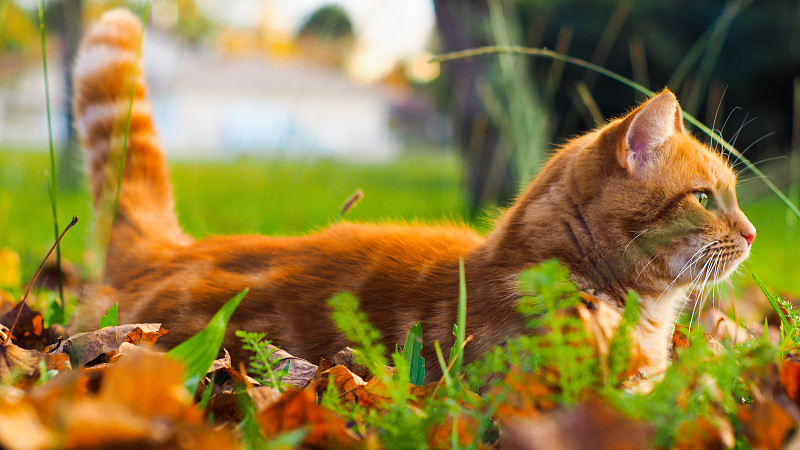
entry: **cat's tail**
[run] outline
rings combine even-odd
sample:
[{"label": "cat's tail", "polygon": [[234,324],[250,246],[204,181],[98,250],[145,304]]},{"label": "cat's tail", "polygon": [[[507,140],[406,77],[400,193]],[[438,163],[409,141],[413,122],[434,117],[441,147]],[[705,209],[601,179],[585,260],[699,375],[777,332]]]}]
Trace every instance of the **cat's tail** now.
[{"label": "cat's tail", "polygon": [[[80,136],[89,173],[90,185],[97,217],[97,231],[102,239],[107,238],[108,245],[105,276],[111,275],[108,268],[121,264],[133,263],[155,250],[174,245],[181,245],[191,241],[180,229],[174,210],[174,201],[167,168],[154,127],[140,56],[142,29],[141,21],[129,11],[118,9],[104,14],[99,22],[83,37],[73,69],[74,110],[75,124]],[[126,161],[121,165],[123,154]]]}]

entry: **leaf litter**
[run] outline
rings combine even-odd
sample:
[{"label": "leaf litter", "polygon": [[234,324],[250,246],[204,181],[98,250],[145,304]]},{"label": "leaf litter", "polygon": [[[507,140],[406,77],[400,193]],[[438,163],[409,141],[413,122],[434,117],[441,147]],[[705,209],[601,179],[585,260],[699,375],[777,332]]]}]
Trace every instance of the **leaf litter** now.
[{"label": "leaf litter", "polygon": [[[581,302],[552,316],[577,318],[584,340],[577,343],[591,350],[594,367],[602,379],[577,392],[574,401],[565,401],[564,368],[546,362],[533,369],[517,366],[488,378],[482,387],[468,389],[463,381],[448,387],[440,382],[417,386],[395,368],[367,367],[359,351],[347,348],[317,365],[273,347],[270,362],[282,374],[283,392],[262,384],[250,376],[243,365],[234,368],[226,351],[211,364],[193,396],[187,386],[183,363],[151,348],[166,331],[160,324],[124,324],[62,338],[57,327],[43,328],[42,315],[20,302],[0,317],[3,332],[8,333],[10,318],[20,317],[14,331],[0,350],[0,447],[14,449],[81,448],[257,448],[252,442],[284,448],[403,448],[391,423],[401,428],[415,423],[419,430],[408,428],[408,448],[414,442],[411,434],[419,432],[429,448],[493,447],[518,449],[559,448],[749,448],[780,448],[800,444],[797,429],[800,422],[800,359],[791,347],[762,367],[747,367],[731,378],[748,398],[731,399],[728,387],[683,362],[690,360],[718,361],[735,345],[770,340],[714,309],[707,311],[701,319],[707,334],[699,341],[677,326],[672,340],[676,361],[666,373],[654,380],[645,379],[634,370],[640,358],[635,331],[623,342],[629,352],[623,368],[613,361],[624,320],[600,308],[585,294]],[[671,390],[672,408],[687,412],[685,418],[671,417],[672,434],[663,437],[663,423],[630,413],[624,402],[640,409],[639,399],[655,404]],[[257,436],[248,438],[247,420],[253,423]],[[692,404],[705,401],[703,409],[693,416]],[[768,327],[773,342],[780,332]]]}]

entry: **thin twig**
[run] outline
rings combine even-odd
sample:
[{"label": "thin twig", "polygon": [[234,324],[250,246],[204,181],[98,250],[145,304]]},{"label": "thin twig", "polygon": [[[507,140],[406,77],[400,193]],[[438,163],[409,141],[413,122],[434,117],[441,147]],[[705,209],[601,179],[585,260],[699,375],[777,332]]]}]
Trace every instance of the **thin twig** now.
[{"label": "thin twig", "polygon": [[46,255],[36,272],[34,276],[29,282],[25,292],[21,300],[18,305],[19,309],[14,322],[11,327],[7,338],[3,344],[7,344],[13,334],[14,329],[21,314],[22,306],[25,302],[33,285],[42,271],[44,265],[54,249],[56,249],[62,239],[68,230],[78,222],[77,216],[73,216],[72,220],[58,237],[56,241]]}]

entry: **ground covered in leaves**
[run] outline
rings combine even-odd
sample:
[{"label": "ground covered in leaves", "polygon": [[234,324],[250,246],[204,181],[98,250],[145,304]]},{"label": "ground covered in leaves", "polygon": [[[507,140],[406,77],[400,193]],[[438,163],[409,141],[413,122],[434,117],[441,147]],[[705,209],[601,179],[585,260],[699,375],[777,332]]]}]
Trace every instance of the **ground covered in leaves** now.
[{"label": "ground covered in leaves", "polygon": [[[3,293],[0,311],[0,448],[18,449],[93,448],[564,448],[758,448],[773,449],[800,446],[800,361],[795,354],[798,344],[797,315],[790,303],[769,295],[781,315],[774,318],[779,327],[765,323],[751,330],[713,308],[702,315],[703,332],[677,327],[673,341],[675,363],[663,374],[647,380],[635,371],[639,358],[635,326],[638,320],[638,303],[632,294],[622,315],[585,308],[593,300],[576,292],[564,269],[553,262],[522,274],[521,285],[528,294],[520,304],[520,312],[528,316],[532,334],[510,340],[472,364],[462,364],[461,356],[470,339],[455,326],[455,344],[446,357],[437,345],[438,362],[420,359],[421,329],[414,327],[404,345],[389,354],[351,295],[340,295],[329,301],[337,326],[354,343],[329,360],[309,362],[271,346],[262,333],[236,333],[254,354],[249,364],[233,364],[220,344],[229,317],[247,291],[230,301],[198,336],[168,352],[158,350],[157,340],[167,332],[160,324],[117,324],[113,309],[95,331],[67,336],[48,307],[44,314]],[[423,385],[424,366],[441,365],[445,374],[440,381]]]}]

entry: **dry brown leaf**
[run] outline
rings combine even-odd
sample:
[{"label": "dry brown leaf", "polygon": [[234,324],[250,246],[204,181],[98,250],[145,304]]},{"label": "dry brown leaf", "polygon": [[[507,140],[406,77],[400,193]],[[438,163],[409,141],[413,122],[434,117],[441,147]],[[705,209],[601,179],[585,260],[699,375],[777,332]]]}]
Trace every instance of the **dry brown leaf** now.
[{"label": "dry brown leaf", "polygon": [[626,418],[603,401],[594,399],[583,403],[568,411],[559,410],[527,417],[521,416],[513,417],[502,421],[501,440],[500,447],[505,449],[526,450],[551,449],[570,450],[596,449],[635,450],[651,448],[650,442],[653,434],[652,425]]},{"label": "dry brown leaf", "polygon": [[29,350],[21,348],[13,344],[0,345],[0,382],[7,384],[11,384],[21,388],[28,388],[34,385],[40,377],[41,361],[44,361],[46,370],[56,370],[58,371],[70,369],[69,361],[66,355],[60,354],[51,354],[45,353],[35,350]]},{"label": "dry brown leaf", "polygon": [[789,397],[798,405],[800,405],[800,361],[796,357],[792,357],[789,359],[782,360],[779,365],[780,369],[779,370],[780,381]]},{"label": "dry brown leaf", "polygon": [[749,405],[742,405],[739,410],[738,415],[742,425],[742,431],[747,438],[752,447],[767,450],[784,448],[784,444],[797,425],[782,408],[774,402],[767,402],[757,401]]},{"label": "dry brown leaf", "polygon": [[213,448],[212,443],[222,449],[236,448],[234,438],[229,432],[217,433],[208,428],[200,411],[183,385],[183,365],[161,354],[139,347],[129,347],[125,356],[113,364],[73,372],[64,377],[57,378],[35,389],[30,396],[45,424],[58,424],[52,443],[62,448],[112,447],[116,446],[162,448]]},{"label": "dry brown leaf", "polygon": [[343,420],[333,412],[316,404],[316,394],[314,389],[307,389],[301,391],[289,390],[282,396],[280,400],[257,415],[256,419],[265,437],[269,439],[277,436],[285,432],[307,427],[309,431],[302,443],[308,447],[324,449],[333,448],[351,448],[357,446],[359,441],[346,427]]},{"label": "dry brown leaf", "polygon": [[361,393],[356,391],[368,385],[363,379],[357,375],[353,374],[350,370],[343,366],[334,366],[323,373],[323,375],[328,375],[329,383],[333,383],[337,390],[341,395],[340,399],[346,403],[358,403],[358,398]]},{"label": "dry brown leaf", "polygon": [[317,376],[334,366],[340,365],[345,367],[365,381],[369,381],[372,377],[372,375],[367,367],[361,364],[356,363],[358,353],[353,349],[349,347],[345,347],[334,355],[330,361],[321,357]]},{"label": "dry brown leaf", "polygon": [[161,325],[162,324],[135,324],[107,327],[97,331],[76,334],[60,342],[53,352],[59,352],[68,354],[74,367],[79,366],[89,366],[109,362],[111,358],[117,354],[122,344],[126,342],[133,344],[152,344],[161,336],[167,332]]},{"label": "dry brown leaf", "polygon": [[42,423],[33,404],[23,391],[10,386],[0,386],[0,447],[5,448],[23,450],[44,448],[52,439],[50,431]]},{"label": "dry brown leaf", "polygon": [[15,344],[23,348],[29,349],[42,350],[48,345],[56,341],[58,337],[63,331],[60,327],[53,326],[45,329],[42,314],[37,311],[33,311],[25,302],[19,302],[15,306],[0,317],[0,322],[12,331],[11,338]]},{"label": "dry brown leaf", "polygon": [[243,384],[254,405],[256,412],[260,412],[280,398],[281,393],[271,387],[259,386],[257,381],[231,366],[231,359],[228,352],[224,349],[224,356],[214,361],[196,394],[195,400],[199,401],[205,393],[205,389],[213,389],[206,409],[206,414],[213,414],[215,423],[239,423],[242,419],[239,396],[239,389]]},{"label": "dry brown leaf", "polygon": [[274,346],[269,345],[273,352],[269,360],[273,365],[274,372],[281,372],[288,365],[289,369],[282,379],[282,383],[293,387],[297,389],[301,389],[307,386],[315,377],[318,371],[317,365],[313,364],[306,360],[292,355],[285,351]]},{"label": "dry brown leaf", "polygon": [[496,417],[501,420],[519,416],[528,418],[536,416],[540,412],[551,410],[557,406],[553,398],[556,392],[553,387],[543,383],[539,376],[522,373],[514,367],[505,377],[502,383],[492,388],[489,392],[490,398],[505,395],[496,412]]},{"label": "dry brown leaf", "polygon": [[704,325],[709,336],[717,341],[721,342],[726,339],[730,339],[733,344],[740,344],[746,342],[754,336],[746,329],[738,325],[731,319],[716,308],[712,308],[705,311],[701,317],[701,321]]},{"label": "dry brown leaf", "polygon": [[[428,447],[432,449],[452,449],[452,437],[454,421],[452,415],[448,415],[445,420],[430,427],[427,434],[428,443]],[[455,424],[458,448],[466,448],[474,442],[476,433],[479,428],[478,421],[474,418],[464,414],[459,415]]]}]

